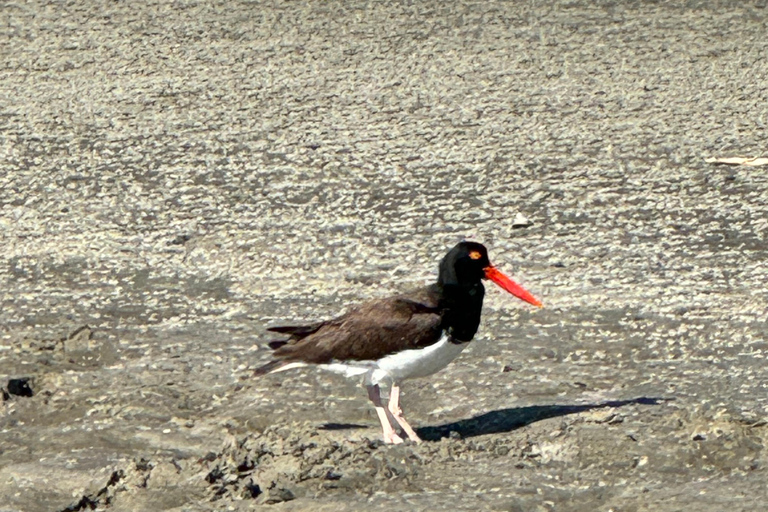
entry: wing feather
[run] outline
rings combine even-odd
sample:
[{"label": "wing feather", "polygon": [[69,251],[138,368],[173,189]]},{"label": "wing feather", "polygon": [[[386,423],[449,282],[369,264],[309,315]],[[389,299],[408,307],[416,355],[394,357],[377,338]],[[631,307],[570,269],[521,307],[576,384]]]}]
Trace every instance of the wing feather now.
[{"label": "wing feather", "polygon": [[430,300],[414,300],[403,297],[396,297],[366,303],[351,311],[332,320],[311,326],[313,330],[307,334],[297,329],[278,331],[293,335],[293,339],[287,344],[277,347],[273,354],[277,359],[302,361],[319,364],[347,360],[375,360],[405,348],[419,348],[431,345],[439,340],[442,333],[442,319],[437,305]]}]

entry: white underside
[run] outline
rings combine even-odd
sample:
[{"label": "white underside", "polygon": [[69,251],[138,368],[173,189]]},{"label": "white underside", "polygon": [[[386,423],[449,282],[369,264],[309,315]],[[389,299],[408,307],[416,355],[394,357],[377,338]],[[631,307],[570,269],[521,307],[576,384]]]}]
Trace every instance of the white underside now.
[{"label": "white underside", "polygon": [[365,375],[365,384],[396,383],[406,379],[428,376],[439,371],[448,365],[463,351],[468,343],[451,343],[448,335],[444,334],[439,341],[432,345],[419,349],[406,350],[389,355],[376,361],[358,361],[346,363],[334,363],[317,365],[321,368],[350,377]]}]

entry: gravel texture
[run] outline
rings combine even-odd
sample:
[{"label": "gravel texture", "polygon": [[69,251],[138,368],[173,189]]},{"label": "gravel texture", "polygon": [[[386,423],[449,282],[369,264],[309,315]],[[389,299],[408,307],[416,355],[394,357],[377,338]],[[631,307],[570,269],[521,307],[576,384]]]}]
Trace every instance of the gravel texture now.
[{"label": "gravel texture", "polygon": [[[323,2],[106,2],[30,0],[0,4],[0,381],[0,511],[248,510],[261,507],[289,511],[420,510],[732,512],[765,509],[768,503],[768,326],[768,168],[706,164],[709,157],[768,156],[768,8],[765,1]],[[249,375],[268,358],[266,327],[282,321],[326,319],[355,302],[430,282],[445,251],[464,237],[485,242],[496,265],[515,276],[546,304],[535,311],[489,285],[481,333],[459,359],[439,375],[406,383],[402,406],[427,443],[392,447],[380,443],[378,423],[359,384],[319,372],[292,372],[255,380]]]}]

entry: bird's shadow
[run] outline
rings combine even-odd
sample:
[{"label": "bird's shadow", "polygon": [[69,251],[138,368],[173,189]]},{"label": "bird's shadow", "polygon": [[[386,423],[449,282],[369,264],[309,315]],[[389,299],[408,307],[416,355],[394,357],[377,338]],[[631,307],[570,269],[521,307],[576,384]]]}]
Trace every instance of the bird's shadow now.
[{"label": "bird's shadow", "polygon": [[651,405],[657,405],[674,399],[670,398],[640,397],[633,399],[608,401],[600,403],[577,405],[553,405],[520,407],[495,410],[474,417],[436,426],[428,426],[415,429],[421,439],[427,441],[437,441],[443,438],[459,435],[460,439],[489,434],[508,432],[548,418],[564,416],[594,409],[625,406],[634,404]]},{"label": "bird's shadow", "polygon": [[365,425],[356,424],[352,423],[332,423],[326,423],[318,427],[321,430],[326,430],[331,431],[342,430],[363,429],[370,428]]}]

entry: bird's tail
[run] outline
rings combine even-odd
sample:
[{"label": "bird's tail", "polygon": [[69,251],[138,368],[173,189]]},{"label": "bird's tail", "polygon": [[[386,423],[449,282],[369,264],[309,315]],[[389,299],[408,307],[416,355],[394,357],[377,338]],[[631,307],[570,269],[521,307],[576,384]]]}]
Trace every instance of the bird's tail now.
[{"label": "bird's tail", "polygon": [[258,368],[254,372],[254,376],[260,376],[265,375],[277,370],[282,366],[286,364],[286,361],[274,360]]},{"label": "bird's tail", "polygon": [[290,369],[308,366],[307,363],[296,361],[274,360],[254,370],[254,376],[261,376],[288,370]]}]

